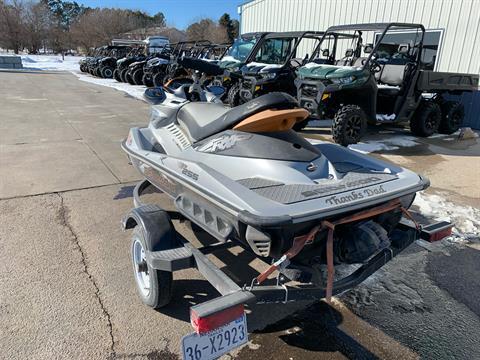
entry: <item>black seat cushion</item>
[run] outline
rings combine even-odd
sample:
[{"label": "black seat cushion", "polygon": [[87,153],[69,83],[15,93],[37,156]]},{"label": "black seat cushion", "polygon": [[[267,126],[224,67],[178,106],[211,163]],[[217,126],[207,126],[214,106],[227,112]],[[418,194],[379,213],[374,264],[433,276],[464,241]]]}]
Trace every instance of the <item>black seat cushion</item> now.
[{"label": "black seat cushion", "polygon": [[193,142],[198,141],[219,132],[232,127],[248,117],[262,111],[273,108],[278,109],[291,109],[299,106],[295,98],[285,93],[273,92],[253,99],[246,103],[230,109],[220,104],[210,103],[191,102],[181,107],[177,114],[177,120],[180,125],[188,134]]}]

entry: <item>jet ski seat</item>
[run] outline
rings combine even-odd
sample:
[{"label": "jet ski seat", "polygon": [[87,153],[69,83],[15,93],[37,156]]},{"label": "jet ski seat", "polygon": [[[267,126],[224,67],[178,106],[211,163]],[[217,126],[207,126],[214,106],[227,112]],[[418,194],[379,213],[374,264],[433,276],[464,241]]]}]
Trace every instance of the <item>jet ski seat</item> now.
[{"label": "jet ski seat", "polygon": [[231,128],[243,120],[255,114],[265,110],[272,109],[284,110],[299,107],[298,103],[295,98],[285,93],[277,92],[273,92],[251,100],[246,103],[233,108],[229,108],[220,104],[200,102],[190,102],[180,108],[177,114],[177,121],[180,126],[187,134],[194,143],[224,130]]}]

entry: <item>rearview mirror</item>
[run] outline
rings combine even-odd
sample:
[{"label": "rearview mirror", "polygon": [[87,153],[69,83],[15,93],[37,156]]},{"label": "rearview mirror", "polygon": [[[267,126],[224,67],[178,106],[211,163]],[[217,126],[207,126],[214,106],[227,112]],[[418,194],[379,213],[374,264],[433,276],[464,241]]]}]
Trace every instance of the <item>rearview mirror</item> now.
[{"label": "rearview mirror", "polygon": [[323,49],[322,52],[322,56],[325,57],[329,57],[330,53],[329,54],[329,49],[327,48],[328,49]]},{"label": "rearview mirror", "polygon": [[364,47],[364,53],[367,54],[371,53],[373,50],[373,44],[366,44]]}]

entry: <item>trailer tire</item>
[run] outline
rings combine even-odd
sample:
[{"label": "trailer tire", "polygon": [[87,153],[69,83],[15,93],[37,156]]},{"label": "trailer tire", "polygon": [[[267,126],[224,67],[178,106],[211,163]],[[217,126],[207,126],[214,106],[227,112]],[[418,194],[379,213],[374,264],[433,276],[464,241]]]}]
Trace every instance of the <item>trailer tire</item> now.
[{"label": "trailer tire", "polygon": [[336,113],[332,125],[332,135],[334,142],[346,146],[357,143],[365,133],[367,128],[367,118],[365,112],[357,105],[343,105]]},{"label": "trailer tire", "polygon": [[459,129],[463,122],[465,113],[463,104],[459,102],[455,101],[447,101],[442,104],[441,108],[442,116],[439,127],[439,133],[449,135],[455,132]]},{"label": "trailer tire", "polygon": [[438,104],[432,101],[424,101],[420,103],[420,104],[413,117],[410,121],[410,127],[411,131],[415,136],[424,137],[428,137],[432,135],[437,132],[442,118],[442,115],[440,107]]},{"label": "trailer tire", "polygon": [[227,98],[229,106],[233,108],[234,107],[240,105],[241,100],[240,97],[240,87],[239,83],[236,83],[229,89]]},{"label": "trailer tire", "polygon": [[[172,293],[173,277],[171,272],[152,269],[146,262],[142,255],[147,249],[151,249],[152,244],[147,244],[142,226],[135,226],[132,236],[131,256],[137,290],[138,293],[143,303],[153,308],[158,309],[164,307],[171,301]],[[149,285],[148,289],[144,286]],[[145,276],[141,274],[145,272]]]}]

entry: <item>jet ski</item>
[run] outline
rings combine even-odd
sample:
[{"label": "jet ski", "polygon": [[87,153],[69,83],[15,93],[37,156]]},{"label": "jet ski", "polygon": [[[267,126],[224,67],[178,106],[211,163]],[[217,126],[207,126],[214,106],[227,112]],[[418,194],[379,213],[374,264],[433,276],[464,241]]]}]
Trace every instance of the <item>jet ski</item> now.
[{"label": "jet ski", "polygon": [[[147,89],[149,100],[153,103],[148,127],[131,129],[122,147],[137,170],[154,186],[171,197],[178,212],[222,242],[234,240],[260,257],[277,260],[287,255],[292,258],[290,267],[311,268],[317,263],[326,264],[325,249],[329,236],[335,236],[334,263],[362,263],[389,246],[390,237],[418,192],[430,186],[428,179],[408,170],[335,144],[324,142],[312,143],[291,129],[295,124],[307,118],[308,112],[300,107],[295,98],[284,93],[270,93],[233,108],[216,103],[192,102],[165,92],[162,88]],[[328,227],[333,224],[337,224],[334,234]],[[303,239],[300,248],[297,239]]]}]

